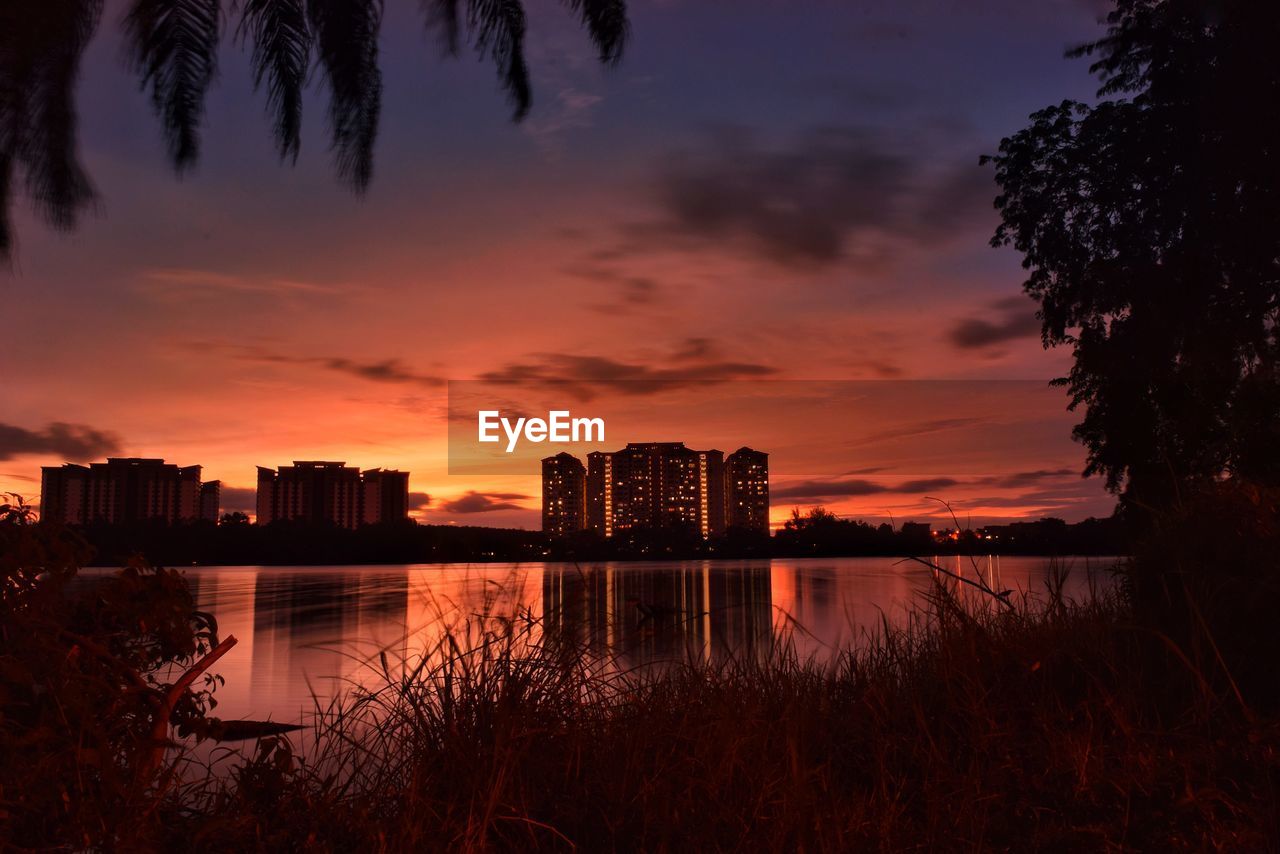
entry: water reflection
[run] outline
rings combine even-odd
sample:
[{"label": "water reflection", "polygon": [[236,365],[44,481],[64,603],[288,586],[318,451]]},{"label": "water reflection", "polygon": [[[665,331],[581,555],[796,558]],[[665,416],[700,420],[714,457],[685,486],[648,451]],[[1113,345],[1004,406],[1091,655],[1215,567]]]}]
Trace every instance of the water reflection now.
[{"label": "water reflection", "polygon": [[708,659],[729,655],[752,656],[762,650],[772,637],[772,594],[769,562],[732,563],[703,561],[694,563],[605,565],[566,569],[546,569],[543,573],[543,632],[595,651],[619,657],[626,663],[642,664],[691,655]]},{"label": "water reflection", "polygon": [[[384,654],[394,663],[439,649],[449,634],[475,633],[476,614],[523,617],[548,639],[584,645],[627,666],[690,656],[714,661],[729,656],[758,656],[782,636],[803,655],[822,658],[841,646],[859,643],[884,622],[901,624],[916,594],[930,586],[931,573],[923,567],[885,558],[641,563],[328,567],[205,567],[187,572],[200,606],[216,615],[222,634],[235,634],[241,643],[218,666],[227,683],[219,691],[216,715],[296,721],[313,707],[313,694],[324,702],[354,684],[377,683],[371,664]],[[966,559],[944,559],[943,567],[970,577],[978,572],[995,586],[1042,592],[1051,563],[1040,557],[981,558],[975,567]],[[1073,561],[1065,592],[1083,598],[1113,560],[1080,558]]]}]

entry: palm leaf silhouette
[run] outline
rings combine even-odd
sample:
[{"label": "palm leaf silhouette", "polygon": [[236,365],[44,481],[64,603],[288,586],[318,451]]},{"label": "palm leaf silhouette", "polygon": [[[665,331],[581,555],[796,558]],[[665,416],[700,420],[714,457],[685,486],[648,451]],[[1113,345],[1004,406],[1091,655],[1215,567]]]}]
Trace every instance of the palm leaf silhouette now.
[{"label": "palm leaf silhouette", "polygon": [[[519,121],[528,113],[532,98],[527,65],[524,58],[525,14],[520,0],[466,0],[466,24],[470,41],[482,58],[488,54],[494,59],[501,84],[514,108],[514,120]],[[441,31],[445,48],[449,54],[456,55],[459,49],[462,18],[461,10],[462,0],[423,0],[428,26]]]},{"label": "palm leaf silhouette", "polygon": [[483,55],[489,53],[496,63],[500,80],[514,108],[514,119],[518,121],[526,115],[531,105],[532,98],[527,66],[524,58],[523,45],[526,28],[524,10],[519,0],[471,0],[469,20],[477,50]]},{"label": "palm leaf silhouette", "polygon": [[615,65],[620,60],[629,32],[629,28],[625,0],[566,0],[567,5],[574,11],[578,12],[594,43],[598,49],[600,61]]},{"label": "palm leaf silhouette", "polygon": [[427,15],[428,29],[439,29],[442,34],[442,39],[446,52],[451,55],[457,55],[459,50],[461,17],[459,7],[462,0],[423,0],[423,8]]},{"label": "palm leaf silhouette", "polygon": [[0,151],[0,260],[8,262],[12,251],[12,227],[10,221],[9,201],[11,197],[11,189],[14,165],[12,155],[6,151]]},{"label": "palm leaf silhouette", "polygon": [[[0,0],[0,263],[11,257],[13,237],[9,216],[13,192],[21,183],[39,214],[58,229],[74,229],[79,212],[95,200],[93,188],[77,157],[73,92],[83,53],[101,17],[102,0]],[[378,42],[383,0],[241,0],[237,39],[252,42],[252,66],[255,88],[264,88],[280,158],[296,161],[300,148],[303,96],[313,51],[330,95],[329,117],[338,175],[359,193],[370,183],[382,92]],[[170,160],[180,173],[198,160],[205,99],[216,74],[223,0],[134,0],[123,22],[129,58],[160,117]],[[520,0],[418,0],[428,12],[428,26],[440,28],[447,52],[458,53],[464,24],[468,40],[481,56],[492,59],[517,121],[527,115],[533,98],[524,51],[527,18]],[[588,31],[603,63],[617,63],[629,34],[625,0],[563,0]]]},{"label": "palm leaf silhouette", "polygon": [[25,189],[37,212],[54,227],[66,231],[75,226],[79,210],[94,199],[94,191],[76,155],[76,120],[73,91],[82,55],[101,14],[101,0],[47,0],[33,4],[6,3],[0,11],[0,262],[9,260],[13,242],[8,210],[19,170],[23,173]]},{"label": "palm leaf silhouette", "polygon": [[237,33],[241,41],[251,35],[253,43],[252,64],[255,87],[260,89],[265,78],[267,83],[268,109],[274,116],[274,130],[281,159],[296,161],[300,147],[303,89],[306,81],[310,59],[311,39],[303,0],[246,0]]},{"label": "palm leaf silhouette", "polygon": [[330,89],[329,117],[339,176],[359,191],[366,188],[372,176],[373,147],[380,113],[382,84],[378,60],[378,34],[383,6],[380,0],[308,0],[307,13],[315,38],[319,61]]},{"label": "palm leaf silhouette", "polygon": [[153,104],[161,118],[171,160],[179,172],[193,166],[199,154],[199,127],[203,117],[205,95],[216,73],[220,14],[219,0],[137,0],[125,20],[125,30],[134,65],[141,75],[143,88],[150,87]]}]

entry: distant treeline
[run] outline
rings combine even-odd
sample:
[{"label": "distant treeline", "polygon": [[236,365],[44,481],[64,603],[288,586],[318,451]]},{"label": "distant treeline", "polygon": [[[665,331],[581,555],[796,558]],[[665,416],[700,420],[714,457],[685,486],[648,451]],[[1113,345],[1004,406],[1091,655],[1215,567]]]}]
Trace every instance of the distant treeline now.
[{"label": "distant treeline", "polygon": [[1116,519],[1091,519],[1074,524],[1052,519],[958,532],[932,532],[926,524],[907,524],[897,528],[835,517],[821,510],[789,520],[774,536],[732,529],[726,536],[705,540],[694,531],[670,529],[632,531],[606,539],[587,530],[565,538],[551,538],[537,531],[468,526],[422,525],[409,521],[368,526],[354,530],[299,522],[278,522],[260,527],[239,519],[187,524],[93,525],[78,529],[92,547],[95,566],[118,566],[138,555],[157,565],[326,565],[477,562],[574,561],[921,555],[967,553],[1028,554],[1126,554],[1125,528]]}]

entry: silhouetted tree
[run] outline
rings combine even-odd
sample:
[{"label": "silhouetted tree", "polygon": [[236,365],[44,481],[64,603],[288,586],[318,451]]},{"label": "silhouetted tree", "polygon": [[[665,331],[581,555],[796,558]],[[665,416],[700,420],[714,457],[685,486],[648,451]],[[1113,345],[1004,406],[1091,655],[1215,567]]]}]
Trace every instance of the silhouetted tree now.
[{"label": "silhouetted tree", "polygon": [[1003,141],[994,160],[1002,193],[995,202],[1003,217],[992,245],[1012,245],[1025,255],[1026,291],[1039,302],[1045,346],[1070,345],[1075,364],[1063,383],[1086,412],[1074,435],[1088,447],[1088,474],[1102,474],[1113,491],[1124,491],[1129,504],[1159,505],[1187,486],[1231,475],[1275,485],[1280,479],[1280,340],[1276,337],[1280,295],[1280,100],[1280,3],[1242,0],[1118,0],[1105,37],[1068,53],[1096,58],[1090,69],[1103,81],[1096,105],[1067,101],[1036,113],[1030,126]]},{"label": "silhouetted tree", "polygon": [[[280,158],[293,162],[299,151],[304,87],[314,59],[329,93],[329,123],[338,176],[359,193],[370,184],[382,93],[378,46],[383,0],[134,0],[123,21],[130,59],[160,118],[171,162],[180,174],[198,160],[205,98],[215,77],[224,14],[239,14],[236,39],[251,42],[254,84],[265,89]],[[73,95],[81,58],[102,13],[102,0],[43,0],[0,3],[0,262],[10,258],[13,237],[9,219],[11,199],[19,178],[37,211],[56,229],[71,230],[82,210],[94,200],[94,191],[78,159]],[[447,52],[456,55],[464,41],[493,60],[518,122],[530,110],[532,95],[524,53],[526,18],[521,0],[420,0],[429,28],[441,31]],[[606,65],[619,61],[629,32],[625,0],[565,0],[565,5],[580,18]]]}]

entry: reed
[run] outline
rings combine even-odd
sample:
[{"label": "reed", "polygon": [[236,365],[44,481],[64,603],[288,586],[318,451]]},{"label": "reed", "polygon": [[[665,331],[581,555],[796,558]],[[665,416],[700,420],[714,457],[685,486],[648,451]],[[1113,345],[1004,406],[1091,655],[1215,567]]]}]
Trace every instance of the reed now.
[{"label": "reed", "polygon": [[1221,685],[1212,659],[1199,659],[1158,632],[1136,624],[1121,593],[1101,590],[1081,603],[1065,599],[1059,575],[1042,596],[966,597],[942,576],[905,626],[883,625],[830,660],[803,659],[785,635],[757,656],[697,655],[637,668],[589,648],[526,613],[506,616],[487,610],[469,617],[412,660],[370,656],[379,684],[320,704],[304,740],[262,738],[231,771],[173,790],[140,833],[151,844],[200,849],[438,850],[877,850],[1002,848],[1262,850],[1280,837],[1277,817],[1280,728]]}]

